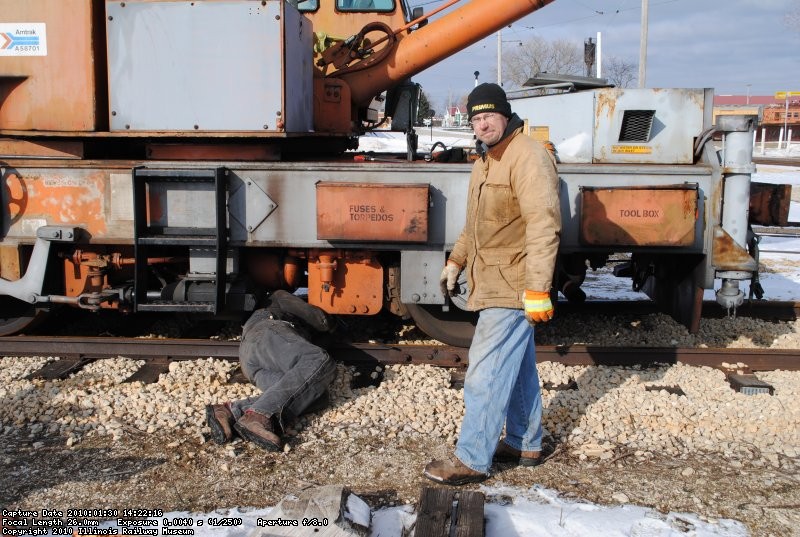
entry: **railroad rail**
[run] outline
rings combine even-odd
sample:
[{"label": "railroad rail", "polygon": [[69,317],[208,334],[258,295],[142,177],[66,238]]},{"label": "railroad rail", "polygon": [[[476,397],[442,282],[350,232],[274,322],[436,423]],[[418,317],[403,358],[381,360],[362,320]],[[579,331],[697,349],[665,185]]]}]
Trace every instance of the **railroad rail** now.
[{"label": "railroad rail", "polygon": [[[48,356],[61,358],[50,362],[28,377],[50,379],[65,378],[95,360],[122,356],[146,361],[144,365],[127,381],[153,382],[174,361],[212,358],[238,360],[239,341],[229,341],[91,337],[87,338],[64,337],[0,337],[0,356]],[[567,365],[648,366],[681,363],[689,365],[723,368],[724,363],[744,363],[743,372],[771,370],[800,370],[800,350],[771,349],[652,347],[602,347],[575,345],[571,346],[537,346],[537,358],[540,362],[551,361]],[[380,364],[430,364],[443,367],[464,368],[468,362],[468,349],[441,345],[395,345],[358,343],[332,347],[331,353],[335,359],[349,365],[367,368]]]},{"label": "railroad rail", "polygon": [[[648,315],[660,312],[659,306],[651,300],[644,299],[612,300],[588,300],[582,303],[571,303],[562,299],[557,302],[556,309],[558,315]],[[64,325],[71,326],[69,336],[87,337],[97,335],[104,329],[90,328],[94,323],[85,321],[99,314],[85,311],[62,310],[40,325],[27,332],[29,336],[45,337],[63,334]],[[769,300],[748,300],[736,310],[736,316],[754,318],[770,321],[793,321],[800,318],[800,302]],[[121,327],[116,325],[108,331],[120,337],[137,337],[148,332],[152,319],[145,316],[133,316],[130,322]],[[727,316],[727,311],[716,302],[711,300],[702,302],[702,318],[721,318]],[[3,348],[4,342],[13,341],[20,336],[0,336],[0,356],[4,353]],[[205,338],[210,334],[194,332],[181,334],[185,338]],[[74,328],[76,318],[83,320],[82,328]],[[59,317],[59,313],[66,314],[69,318]],[[113,342],[113,337],[108,336],[108,340]],[[101,321],[97,326],[103,326]]]},{"label": "railroad rail", "polygon": [[[764,236],[789,237],[800,237],[800,222],[788,222],[787,227],[773,226],[767,226],[753,225],[752,228],[757,235]],[[767,251],[762,248],[762,252]],[[790,252],[793,253],[800,253],[800,252]]]},{"label": "railroad rail", "polygon": [[[558,315],[576,313],[595,315],[625,315],[629,314],[640,315],[654,314],[660,311],[658,305],[649,300],[614,300],[604,301],[598,300],[575,304],[561,300],[556,306]],[[754,318],[772,321],[793,321],[800,318],[800,302],[792,301],[776,301],[766,300],[748,300],[735,311],[737,316]],[[727,311],[714,301],[703,301],[702,306],[702,318],[721,318],[727,316]]]},{"label": "railroad rail", "polygon": [[764,157],[754,156],[752,159],[753,163],[758,164],[771,164],[775,165],[796,166],[800,166],[800,158],[794,157]]}]

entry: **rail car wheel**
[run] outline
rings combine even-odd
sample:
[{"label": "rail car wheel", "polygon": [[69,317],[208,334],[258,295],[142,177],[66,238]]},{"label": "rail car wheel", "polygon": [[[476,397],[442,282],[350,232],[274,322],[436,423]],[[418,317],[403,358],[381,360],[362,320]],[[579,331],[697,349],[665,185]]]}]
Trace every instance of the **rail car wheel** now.
[{"label": "rail car wheel", "polygon": [[467,312],[451,305],[449,312],[443,312],[441,306],[433,305],[405,304],[409,313],[420,329],[430,336],[448,345],[463,347],[469,347],[473,337],[478,316],[477,312]]},{"label": "rail car wheel", "polygon": [[0,298],[0,336],[12,335],[21,331],[35,327],[47,317],[47,311],[36,308],[32,305],[24,302],[12,297],[5,296]]}]

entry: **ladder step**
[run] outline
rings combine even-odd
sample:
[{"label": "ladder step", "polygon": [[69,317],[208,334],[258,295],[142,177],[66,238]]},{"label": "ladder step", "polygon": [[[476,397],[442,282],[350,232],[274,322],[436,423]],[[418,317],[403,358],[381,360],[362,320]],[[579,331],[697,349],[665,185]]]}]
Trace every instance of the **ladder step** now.
[{"label": "ladder step", "polygon": [[162,169],[138,168],[134,170],[135,176],[139,178],[147,178],[154,182],[214,182],[218,176],[218,169]]},{"label": "ladder step", "polygon": [[[227,171],[222,167],[206,169],[157,169],[138,167],[133,169],[134,227],[134,311],[163,312],[179,311],[197,313],[208,312],[216,315],[225,308],[225,270],[227,251],[227,232],[226,219]],[[214,301],[179,302],[162,300],[148,301],[148,290],[153,287],[147,282],[153,276],[149,273],[148,260],[156,247],[199,248],[211,250],[215,258],[215,277],[212,281],[214,285]],[[154,220],[150,212],[151,201],[148,186],[163,185],[169,190],[168,183],[207,183],[214,193],[213,203],[206,205],[205,201],[195,209],[214,216],[214,226],[191,227],[170,225],[169,221],[151,225]],[[178,189],[185,188],[177,184]]]},{"label": "ladder step", "polygon": [[145,245],[185,246],[195,246],[216,247],[217,241],[215,237],[205,236],[146,236],[136,239],[138,244]]},{"label": "ladder step", "polygon": [[158,302],[138,303],[137,311],[166,312],[172,312],[177,311],[197,313],[204,312],[215,312],[215,302],[177,302],[162,301]]}]

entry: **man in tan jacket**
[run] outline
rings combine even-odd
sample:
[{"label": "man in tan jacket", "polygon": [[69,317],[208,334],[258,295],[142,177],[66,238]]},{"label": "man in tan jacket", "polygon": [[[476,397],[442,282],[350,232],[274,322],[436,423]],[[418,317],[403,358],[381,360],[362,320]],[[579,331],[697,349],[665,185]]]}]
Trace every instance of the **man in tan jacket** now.
[{"label": "man in tan jacket", "polygon": [[[441,277],[443,290],[453,295],[459,272],[465,269],[469,287],[468,308],[480,312],[470,352],[464,391],[465,413],[453,460],[429,462],[424,471],[425,476],[440,483],[458,485],[487,479],[493,458],[533,466],[539,463],[542,437],[540,388],[535,359],[534,324],[549,321],[554,314],[550,294],[561,228],[557,172],[553,158],[543,145],[523,134],[523,121],[513,112],[501,86],[485,83],[476,87],[468,97],[468,114],[478,142],[479,158],[473,166],[469,186],[466,224],[449,257]],[[505,423],[506,436],[498,442]]]}]

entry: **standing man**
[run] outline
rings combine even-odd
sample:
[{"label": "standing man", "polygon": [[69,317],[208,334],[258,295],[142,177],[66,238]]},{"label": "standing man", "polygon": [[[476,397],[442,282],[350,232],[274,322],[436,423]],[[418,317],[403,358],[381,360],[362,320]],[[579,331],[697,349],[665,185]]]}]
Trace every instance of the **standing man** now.
[{"label": "standing man", "polygon": [[[467,105],[470,122],[477,138],[478,159],[473,166],[469,184],[466,224],[451,253],[441,276],[442,291],[454,295],[458,274],[465,268],[470,292],[467,307],[480,313],[469,355],[469,364],[464,387],[465,413],[453,460],[431,461],[425,468],[424,476],[450,486],[486,480],[493,458],[533,466],[539,463],[542,437],[541,414],[541,395],[535,359],[534,324],[549,321],[554,313],[550,293],[561,228],[557,173],[554,160],[543,145],[522,133],[524,122],[512,112],[504,90],[496,84],[483,83],[469,94]],[[505,422],[506,436],[497,443]]]},{"label": "standing man", "polygon": [[285,291],[279,290],[270,295],[265,308],[255,311],[244,325],[239,354],[241,368],[245,376],[262,391],[261,395],[242,400],[206,406],[206,418],[214,441],[219,444],[230,441],[235,433],[269,451],[283,450],[281,435],[284,420],[296,417],[323,394],[335,376],[335,365],[327,352],[317,344],[335,331],[335,319],[322,310]]}]

